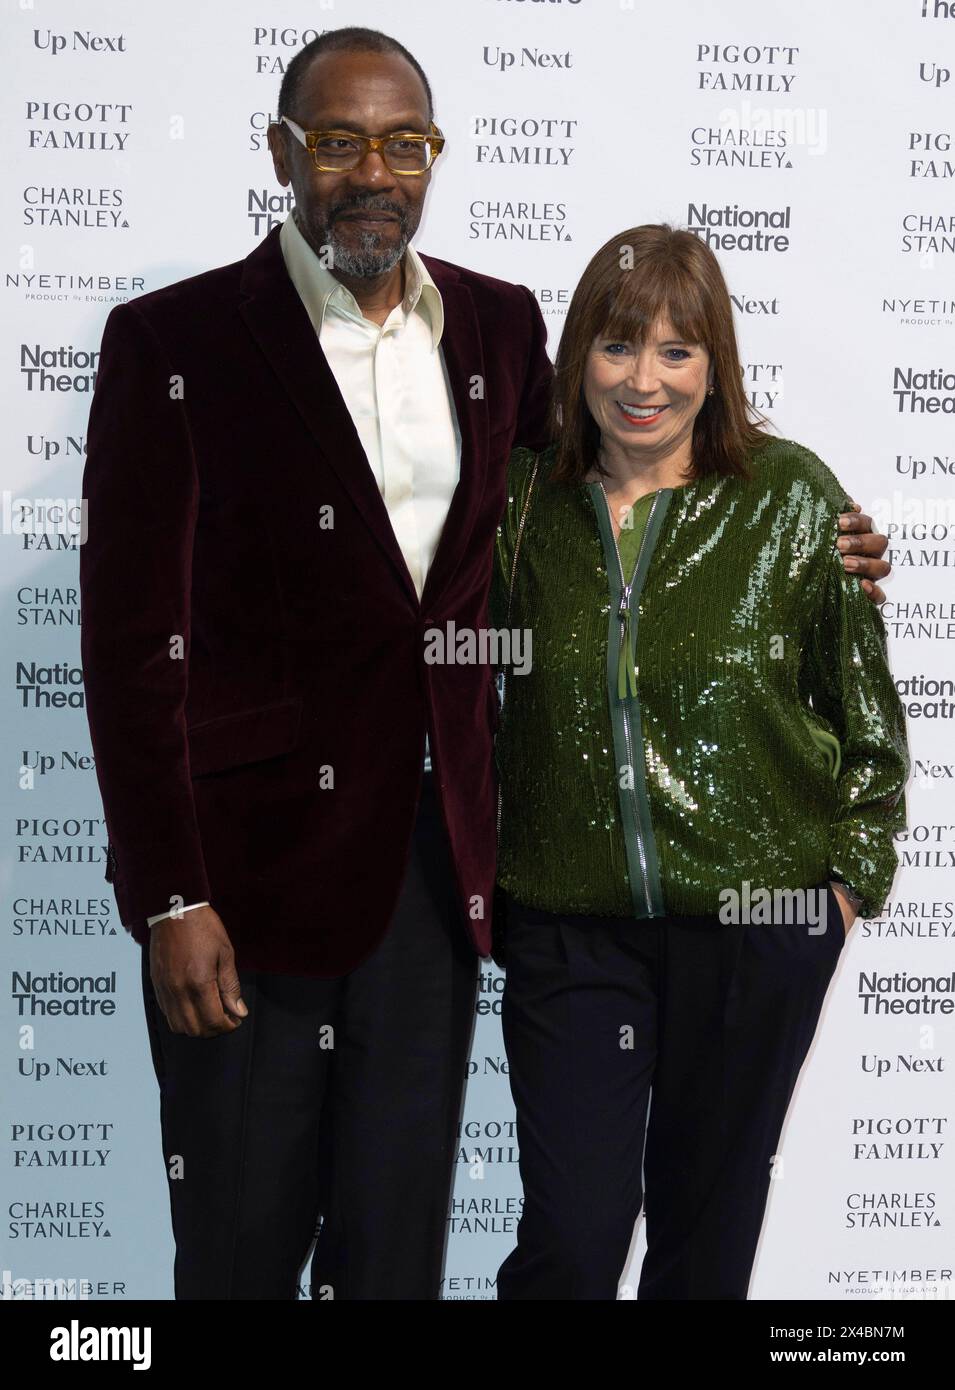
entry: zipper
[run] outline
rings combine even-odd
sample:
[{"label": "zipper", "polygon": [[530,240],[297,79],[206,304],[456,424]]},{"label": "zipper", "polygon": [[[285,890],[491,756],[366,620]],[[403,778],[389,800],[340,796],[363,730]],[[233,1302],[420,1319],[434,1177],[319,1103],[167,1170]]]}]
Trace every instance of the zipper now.
[{"label": "zipper", "polygon": [[[618,658],[618,698],[623,698],[620,662],[623,658],[624,649],[623,644],[627,642],[627,666],[632,650],[632,644],[630,598],[647,542],[648,531],[660,499],[658,494],[653,503],[644,529],[630,581],[626,582],[618,540],[614,534],[610,509],[605,490],[601,484],[600,489],[606,510],[621,582],[621,597],[618,611],[621,649]],[[627,765],[631,770],[630,785],[628,789],[634,808],[637,829],[636,842],[646,903],[651,909],[651,899],[645,842],[640,830],[637,815],[632,731],[628,709],[625,705],[623,720]],[[636,697],[636,689],[629,692]]]},{"label": "zipper", "polygon": [[[643,901],[639,900],[633,872],[634,864],[630,863],[631,890],[636,915],[656,916],[664,914],[664,910],[646,792],[642,759],[639,766],[634,757],[633,717],[639,718],[639,703],[635,679],[633,614],[632,605],[635,589],[637,599],[642,591],[648,562],[672,494],[672,489],[661,489],[652,502],[629,583],[625,575],[617,539],[613,530],[612,516],[604,488],[599,482],[594,484],[603,499],[606,524],[603,537],[611,543],[616,558],[621,590],[617,608],[618,636],[616,683],[616,701],[611,698],[611,707],[620,711],[620,719],[613,722],[621,726],[627,766],[631,771],[630,786],[618,788],[622,799],[626,793],[629,815],[624,815],[625,835],[628,821],[632,828]],[[608,669],[608,683],[613,697],[613,686]],[[632,859],[628,846],[628,863]]]}]

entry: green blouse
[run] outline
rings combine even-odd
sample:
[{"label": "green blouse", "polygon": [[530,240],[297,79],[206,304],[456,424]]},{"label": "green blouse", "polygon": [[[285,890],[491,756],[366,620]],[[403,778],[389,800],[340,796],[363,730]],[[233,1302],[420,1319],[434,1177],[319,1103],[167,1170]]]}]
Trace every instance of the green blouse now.
[{"label": "green blouse", "polygon": [[[646,526],[656,492],[641,496],[632,504],[615,540],[623,574],[629,578],[635,571]],[[621,644],[618,660],[617,683],[621,697],[627,692],[636,693],[635,647],[628,629]],[[602,485],[596,482],[595,488]]]},{"label": "green blouse", "polygon": [[650,493],[639,498],[633,503],[617,537],[617,543],[625,573],[631,574],[635,567],[640,545],[655,493]]}]

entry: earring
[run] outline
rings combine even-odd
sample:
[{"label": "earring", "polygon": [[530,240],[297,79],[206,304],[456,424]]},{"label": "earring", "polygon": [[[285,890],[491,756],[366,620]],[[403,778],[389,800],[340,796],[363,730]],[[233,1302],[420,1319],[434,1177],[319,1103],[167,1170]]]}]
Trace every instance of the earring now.
[{"label": "earring", "polygon": [[711,396],[715,394],[715,387],[711,384],[706,391],[707,396]]}]

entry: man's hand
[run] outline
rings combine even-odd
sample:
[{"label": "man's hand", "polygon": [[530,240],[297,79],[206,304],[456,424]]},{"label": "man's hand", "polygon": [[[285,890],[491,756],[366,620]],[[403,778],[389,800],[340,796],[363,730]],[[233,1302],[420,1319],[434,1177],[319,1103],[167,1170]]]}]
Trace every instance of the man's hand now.
[{"label": "man's hand", "polygon": [[861,513],[861,505],[853,502],[853,512],[841,514],[839,520],[840,529],[845,533],[838,538],[837,545],[843,556],[844,566],[849,573],[860,579],[863,589],[873,602],[880,604],[885,601],[885,593],[875,581],[887,576],[892,566],[881,558],[888,545],[888,537],[872,532],[872,518]]},{"label": "man's hand", "polygon": [[172,1032],[196,1037],[210,1037],[234,1031],[249,1011],[242,1000],[232,946],[220,917],[207,905],[157,923],[151,929],[150,954],[150,972],[157,999]]},{"label": "man's hand", "polygon": [[842,915],[844,931],[847,936],[858,914],[857,909],[844,884],[838,881],[829,881],[834,893]]}]

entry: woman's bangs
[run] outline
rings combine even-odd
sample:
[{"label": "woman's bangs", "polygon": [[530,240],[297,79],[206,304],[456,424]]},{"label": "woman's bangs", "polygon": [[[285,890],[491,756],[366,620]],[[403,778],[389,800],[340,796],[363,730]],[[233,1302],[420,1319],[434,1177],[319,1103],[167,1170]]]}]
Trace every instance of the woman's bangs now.
[{"label": "woman's bangs", "polygon": [[688,274],[673,273],[675,268],[671,266],[664,267],[645,261],[632,269],[623,273],[606,305],[605,325],[594,335],[642,344],[648,331],[661,319],[669,319],[679,339],[689,344],[707,344],[707,319],[698,283]]}]

